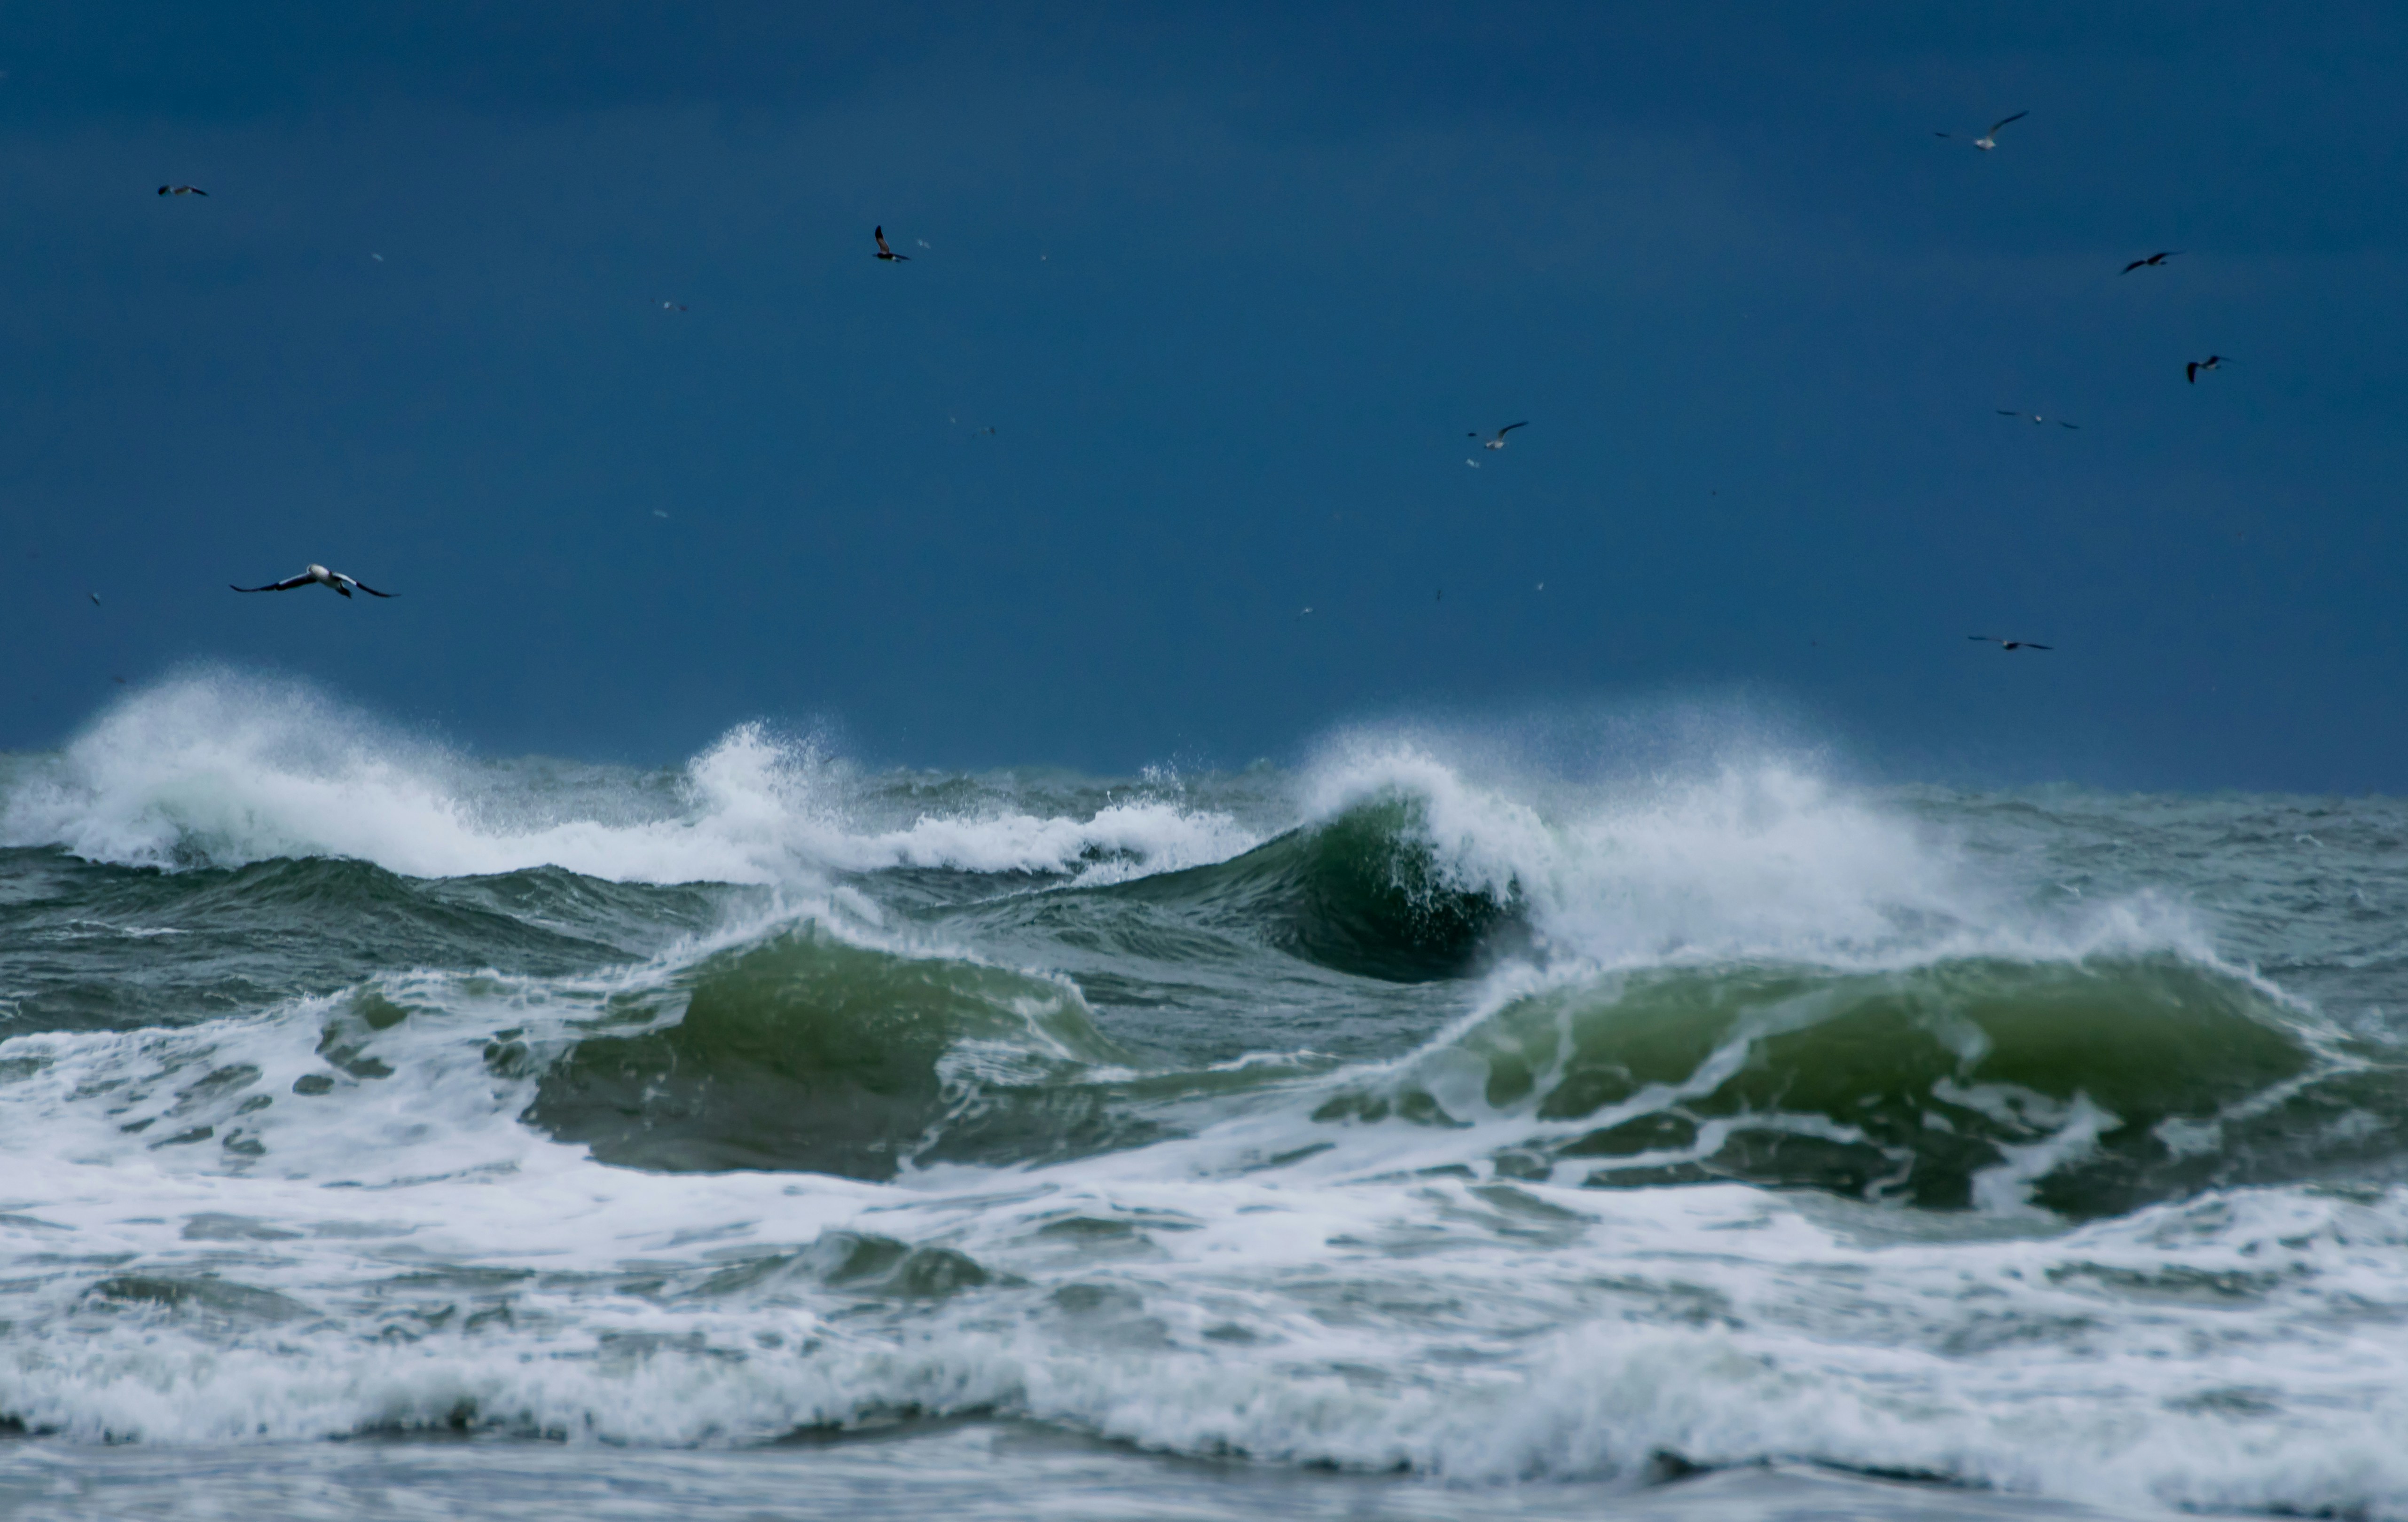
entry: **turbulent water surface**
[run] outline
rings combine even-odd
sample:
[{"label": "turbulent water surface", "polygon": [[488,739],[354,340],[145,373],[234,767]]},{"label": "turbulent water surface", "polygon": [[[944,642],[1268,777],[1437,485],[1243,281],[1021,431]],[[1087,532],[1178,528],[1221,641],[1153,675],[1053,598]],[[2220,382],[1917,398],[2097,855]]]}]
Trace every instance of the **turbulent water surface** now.
[{"label": "turbulent water surface", "polygon": [[865,770],[747,728],[672,771],[462,759],[295,691],[197,676],[130,696],[60,754],[0,757],[0,1512],[36,1516],[249,1515],[2027,1516],[2209,1511],[2408,1516],[2408,808],[2393,801],[1854,788],[1763,752],[1655,771],[1486,764],[1437,740],[1360,736],[1298,768],[1128,779]]}]

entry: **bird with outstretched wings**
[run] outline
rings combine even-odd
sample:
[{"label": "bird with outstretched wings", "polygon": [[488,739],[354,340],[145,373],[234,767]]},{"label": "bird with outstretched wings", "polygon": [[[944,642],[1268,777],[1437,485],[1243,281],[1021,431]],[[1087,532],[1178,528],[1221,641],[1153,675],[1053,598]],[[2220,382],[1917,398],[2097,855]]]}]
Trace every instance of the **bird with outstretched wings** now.
[{"label": "bird with outstretched wings", "polygon": [[280,592],[312,584],[324,585],[349,599],[354,589],[380,598],[389,598],[396,596],[369,587],[354,578],[313,563],[301,573],[276,582],[250,588],[230,585],[230,589],[241,593]]}]

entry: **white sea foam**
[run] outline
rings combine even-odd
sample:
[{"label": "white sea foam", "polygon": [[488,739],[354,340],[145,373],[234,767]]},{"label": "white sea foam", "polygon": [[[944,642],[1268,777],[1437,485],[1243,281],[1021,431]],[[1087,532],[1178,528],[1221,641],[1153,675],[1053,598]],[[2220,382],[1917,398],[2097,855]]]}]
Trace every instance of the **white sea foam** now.
[{"label": "white sea foam", "polygon": [[622,882],[784,883],[824,873],[901,866],[991,872],[1080,873],[1096,882],[1213,860],[1243,849],[1257,838],[1226,815],[1149,796],[1116,799],[1078,818],[1033,814],[998,800],[884,826],[865,820],[859,776],[810,742],[781,740],[755,724],[737,726],[673,778],[647,779],[622,772],[480,764],[387,725],[299,684],[213,672],[184,675],[127,697],[0,800],[0,841],[61,845],[90,859],[138,866],[234,865],[283,856],[351,856],[420,878],[487,874],[548,865]]},{"label": "white sea foam", "polygon": [[[1639,783],[1550,786],[1387,740],[1339,748],[1306,778],[1293,817],[1320,822],[1383,794],[1415,798],[1440,869],[1457,886],[1519,894],[1554,958],[1503,968],[1399,1059],[1463,1126],[1313,1124],[1314,1102],[1371,1069],[1278,1076],[1234,1101],[1189,1100],[1153,1144],[1029,1169],[930,1168],[884,1185],[796,1174],[656,1175],[607,1167],[523,1122],[536,1082],[482,1055],[502,1032],[548,1051],[647,1000],[673,1020],[681,978],[727,937],[584,980],[419,971],[379,984],[410,1017],[365,1040],[392,1075],[306,1094],[341,999],[305,999],[183,1030],[36,1034],[0,1042],[0,1249],[13,1324],[0,1352],[10,1413],[73,1437],[209,1445],[475,1421],[584,1442],[727,1444],[899,1409],[1027,1415],[1165,1451],[1417,1471],[1465,1483],[1632,1475],[1658,1450],[1707,1464],[1788,1458],[1932,1474],[2109,1504],[2408,1516],[2408,1192],[2280,1188],[2216,1194],[2079,1228],[2011,1213],[2040,1155],[2011,1159],[1987,1215],[1951,1219],[1737,1186],[1592,1191],[1498,1177],[1496,1153],[1533,1135],[1526,1109],[1489,1107],[1459,1036],[1517,996],[1668,960],[1770,956],[1848,968],[1963,953],[2075,958],[2129,949],[2207,955],[2180,907],[2146,896],[2040,908],[1982,873],[1956,841],[1793,764],[1743,760]],[[552,862],[606,877],[772,882],[877,865],[1119,872],[1227,856],[1259,832],[1157,793],[1073,816],[1027,808],[870,818],[845,768],[740,729],[672,778],[550,791],[387,732],[296,691],[198,677],[132,698],[7,800],[6,834],[121,862],[342,853],[435,876]],[[965,1253],[993,1277],[967,1296],[880,1299],[815,1279],[800,1256],[737,1284],[747,1259],[792,1254],[835,1230]]]},{"label": "white sea foam", "polygon": [[[738,1443],[898,1409],[1021,1414],[1167,1451],[1419,1471],[1463,1483],[1631,1475],[1658,1450],[1715,1465],[1784,1457],[1933,1474],[2110,1504],[2408,1513],[2408,1195],[2275,1189],[2213,1196],[2095,1226],[1936,1240],[1877,1210],[1731,1186],[1599,1192],[1419,1172],[1438,1158],[1482,1174],[1478,1132],[1299,1127],[1292,1110],[1233,1123],[1267,1144],[1316,1133],[1340,1146],[1294,1168],[1262,1171],[1220,1137],[1010,1172],[953,1167],[884,1186],[798,1175],[656,1176],[607,1168],[516,1123],[527,1091],[477,1059],[478,1031],[580,1012],[561,988],[481,980],[410,989],[422,1012],[376,1040],[395,1075],[316,1099],[291,1095],[290,1078],[313,1070],[322,1004],[179,1032],[36,1036],[0,1044],[0,1059],[38,1069],[0,1087],[13,1180],[0,1232],[18,1276],[5,1377],[13,1412],[73,1437],[213,1445],[477,1419],[587,1443]],[[965,1253],[998,1278],[968,1297],[889,1308],[790,1271],[716,1290],[727,1269],[843,1228]],[[252,1160],[122,1131],[92,1086],[112,1077],[162,1097],[198,1072],[253,1066],[266,1154]],[[1045,1229],[1066,1220],[1118,1224],[1118,1237]],[[210,1286],[172,1308],[158,1285]]]},{"label": "white sea foam", "polygon": [[[1658,1450],[1722,1465],[1776,1457],[1940,1473],[2002,1488],[2135,1506],[2330,1508],[2407,1515],[2408,1331],[2408,1190],[2353,1198],[2293,1188],[2214,1196],[2070,1232],[2044,1221],[1940,1239],[1888,1212],[1736,1186],[1598,1192],[1496,1179],[1486,1159],[1510,1130],[1485,1118],[1465,1128],[1313,1126],[1302,1112],[1331,1080],[1302,1078],[1184,1139],[1033,1170],[942,1167],[882,1185],[797,1174],[652,1175],[605,1167],[520,1122],[532,1083],[491,1069],[480,1047],[501,1027],[542,1042],[679,978],[702,947],[640,968],[574,981],[411,973],[385,990],[415,1012],[369,1040],[392,1075],[307,1097],[292,1082],[324,1070],[321,1031],[341,998],[175,1031],[51,1033],[0,1042],[0,1127],[11,1166],[0,1219],[15,1325],[0,1351],[12,1412],[75,1439],[215,1445],[474,1421],[613,1444],[737,1443],[899,1409],[1023,1414],[1170,1452],[1418,1471],[1459,1483],[1632,1476]],[[878,1301],[785,1270],[715,1290],[727,1271],[841,1229],[966,1253],[996,1280],[958,1300]],[[1316,1142],[1328,1150],[1273,1170],[1263,1159]],[[210,1121],[213,1136],[157,1144]]]},{"label": "white sea foam", "polygon": [[1710,756],[1675,773],[1580,786],[1518,772],[1494,776],[1423,739],[1376,736],[1334,744],[1305,780],[1308,816],[1324,820],[1382,797],[1412,800],[1443,885],[1504,899],[1515,895],[1550,952],[1600,969],[1703,961],[1770,960],[1861,969],[1980,954],[2057,959],[2167,949],[2213,962],[2209,940],[2184,907],[2150,892],[2037,909],[2015,885],[1978,869],[1960,840],[1780,755]]},{"label": "white sea foam", "polygon": [[1160,785],[1127,789],[1072,807],[1004,789],[929,811],[901,808],[824,746],[739,725],[674,774],[476,761],[291,682],[203,670],[129,696],[0,798],[0,842],[59,845],[91,859],[143,866],[234,865],[282,856],[347,855],[421,878],[485,874],[549,865],[616,881],[817,884],[829,874],[896,867],[1072,875],[1091,884],[1227,859],[1287,823],[1317,824],[1382,796],[1412,799],[1446,886],[1518,899],[1548,953],[1611,969],[1684,959],[1769,958],[1861,966],[1972,954],[2066,956],[2149,949],[2209,958],[2208,941],[2179,905],[2148,893],[2036,909],[1971,861],[1959,841],[1784,755],[1751,751],[1707,758],[1668,773],[1584,786],[1455,755],[1428,737],[1344,736],[1300,777],[1288,818],[1240,819]]}]

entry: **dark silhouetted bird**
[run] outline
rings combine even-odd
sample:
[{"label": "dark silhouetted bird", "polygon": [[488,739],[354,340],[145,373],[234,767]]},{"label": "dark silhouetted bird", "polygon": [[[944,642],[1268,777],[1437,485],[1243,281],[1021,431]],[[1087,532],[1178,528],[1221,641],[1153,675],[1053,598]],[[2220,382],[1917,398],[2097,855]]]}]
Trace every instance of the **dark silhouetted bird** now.
[{"label": "dark silhouetted bird", "polygon": [[1972,640],[1999,644],[2006,653],[2025,649],[2049,651],[2054,647],[2024,640],[2012,640],[1993,636],[1974,635],[1968,638]]}]

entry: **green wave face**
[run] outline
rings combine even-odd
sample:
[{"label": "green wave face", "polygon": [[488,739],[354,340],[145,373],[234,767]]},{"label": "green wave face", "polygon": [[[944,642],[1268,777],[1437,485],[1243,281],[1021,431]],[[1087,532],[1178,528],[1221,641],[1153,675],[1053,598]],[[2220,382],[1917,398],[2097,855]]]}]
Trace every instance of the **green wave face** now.
[{"label": "green wave face", "polygon": [[1358,805],[1324,823],[1293,829],[1228,862],[1149,878],[1100,892],[1146,901],[1188,903],[1241,922],[1279,949],[1329,969],[1399,983],[1420,983],[1464,976],[1524,937],[1518,895],[1452,884],[1427,835],[1424,806],[1412,797],[1392,795]]},{"label": "green wave face", "polygon": [[[627,1035],[590,1034],[543,1073],[525,1118],[562,1141],[585,1143],[604,1162],[660,1170],[805,1170],[874,1180],[891,1177],[906,1160],[1010,1161],[1068,1155],[1138,1139],[1105,1113],[1101,1092],[1082,1081],[1092,1068],[1119,1061],[1075,991],[1059,983],[963,961],[909,958],[848,943],[809,926],[707,959],[694,971],[684,1018],[673,1026]],[[500,1051],[497,1064],[523,1060],[517,1051]]]},{"label": "green wave face", "polygon": [[53,848],[0,850],[0,875],[22,885],[0,906],[0,989],[6,989],[16,1029],[116,1029],[179,1026],[253,1009],[296,994],[330,994],[376,973],[421,968],[479,968],[541,977],[573,976],[652,954],[681,936],[707,930],[751,896],[719,884],[619,884],[549,867],[455,879],[410,879],[361,860],[282,857],[239,867],[168,871],[79,861]]},{"label": "green wave face", "polygon": [[[2387,1133],[2403,1108],[2384,1082],[2319,1053],[2292,1016],[2245,980],[2171,957],[2064,964],[1968,959],[1894,972],[1857,974],[1770,968],[1648,971],[1526,997],[1412,1065],[1388,1087],[1350,1091],[1322,1106],[1316,1120],[1459,1123],[1482,1106],[1548,1125],[1499,1159],[1500,1169],[1616,1187],[1729,1179],[1948,1210],[2036,1205],[2073,1218],[2107,1215],[2219,1185],[2287,1177],[2348,1162],[2353,1111],[2374,1106]],[[1480,1079],[1469,1102],[1444,1075],[1473,1057]]]}]

